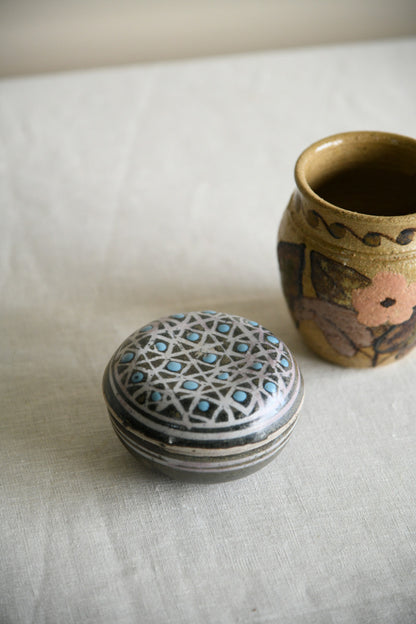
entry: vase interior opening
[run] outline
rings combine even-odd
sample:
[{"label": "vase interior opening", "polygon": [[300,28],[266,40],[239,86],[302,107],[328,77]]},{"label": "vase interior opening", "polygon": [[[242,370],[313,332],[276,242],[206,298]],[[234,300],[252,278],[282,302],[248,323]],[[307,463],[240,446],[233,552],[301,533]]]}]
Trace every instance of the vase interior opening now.
[{"label": "vase interior opening", "polygon": [[372,138],[364,132],[362,136],[348,137],[330,141],[315,148],[304,161],[304,172],[306,183],[319,197],[333,205],[354,212],[378,216],[394,216],[416,214],[416,141],[410,140],[401,142],[393,139]]}]

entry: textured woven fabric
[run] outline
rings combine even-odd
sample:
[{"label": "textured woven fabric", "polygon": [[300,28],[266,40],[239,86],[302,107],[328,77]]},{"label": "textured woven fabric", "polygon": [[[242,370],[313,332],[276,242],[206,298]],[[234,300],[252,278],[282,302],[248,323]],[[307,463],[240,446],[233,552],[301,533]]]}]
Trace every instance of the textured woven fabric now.
[{"label": "textured woven fabric", "polygon": [[[317,359],[303,344],[290,319],[279,285],[275,248],[278,223],[294,186],[293,167],[297,156],[310,142],[337,131],[372,129],[416,135],[415,41],[403,40],[9,80],[0,83],[0,288],[1,292],[0,411],[0,619],[1,623],[178,624],[212,623],[295,624],[412,624],[416,623],[415,404],[416,352],[395,365],[375,370],[344,370]],[[101,394],[101,377],[108,359],[124,338],[148,321],[174,312],[211,308],[257,320],[288,343],[303,370],[306,395],[301,417],[289,445],[267,468],[241,481],[217,485],[185,485],[149,471],[126,452],[112,431]]]}]

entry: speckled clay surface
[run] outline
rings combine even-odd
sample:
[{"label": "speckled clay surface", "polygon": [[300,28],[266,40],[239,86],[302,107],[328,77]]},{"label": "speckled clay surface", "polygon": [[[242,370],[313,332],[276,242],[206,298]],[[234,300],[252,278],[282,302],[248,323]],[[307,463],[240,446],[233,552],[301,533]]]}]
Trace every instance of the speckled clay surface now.
[{"label": "speckled clay surface", "polygon": [[303,382],[298,366],[285,344],[257,323],[237,316],[207,311],[173,315],[151,322],[128,337],[111,358],[104,375],[103,388],[112,424],[121,441],[133,454],[171,476],[197,481],[219,481],[237,478],[261,468],[284,446],[296,422],[303,395]]},{"label": "speckled clay surface", "polygon": [[307,148],[297,161],[295,172],[297,188],[292,197],[280,225],[278,251],[283,290],[295,322],[307,344],[317,353],[332,362],[346,366],[371,367],[395,361],[410,351],[416,343],[416,141],[410,138],[382,132],[350,132],[329,137]]}]

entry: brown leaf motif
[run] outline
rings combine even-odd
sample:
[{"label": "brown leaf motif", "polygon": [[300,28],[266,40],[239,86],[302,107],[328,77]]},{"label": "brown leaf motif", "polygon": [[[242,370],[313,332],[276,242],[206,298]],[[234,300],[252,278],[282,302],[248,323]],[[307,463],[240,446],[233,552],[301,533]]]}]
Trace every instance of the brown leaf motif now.
[{"label": "brown leaf motif", "polygon": [[412,315],[409,320],[399,325],[392,326],[374,342],[374,348],[375,352],[380,354],[391,353],[397,350],[398,354],[397,357],[400,357],[406,353],[415,345],[416,339],[416,310],[414,310]]},{"label": "brown leaf motif", "polygon": [[357,271],[351,268],[333,260],[315,251],[311,251],[310,255],[311,259],[311,278],[313,286],[317,295],[320,299],[353,309],[351,294],[353,290],[365,287],[371,283],[371,280]]},{"label": "brown leaf motif", "polygon": [[321,330],[329,344],[340,354],[347,357],[353,357],[360,348],[370,346],[373,340],[373,336],[370,330],[358,322],[354,311],[330,302],[318,299],[308,298],[301,298],[295,303],[294,312],[295,317],[298,321],[307,320],[313,320]]},{"label": "brown leaf motif", "polygon": [[294,300],[302,295],[302,278],[305,262],[304,255],[305,245],[285,242],[279,242],[278,247],[278,257],[280,268],[282,283],[282,287],[285,295],[289,303],[290,307],[292,307]]}]

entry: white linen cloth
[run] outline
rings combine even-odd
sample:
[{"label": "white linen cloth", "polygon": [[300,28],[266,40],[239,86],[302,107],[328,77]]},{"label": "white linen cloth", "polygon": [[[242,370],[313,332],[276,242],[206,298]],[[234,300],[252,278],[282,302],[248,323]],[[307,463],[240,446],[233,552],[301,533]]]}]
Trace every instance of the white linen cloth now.
[{"label": "white linen cloth", "polygon": [[[1,623],[99,624],[275,623],[282,624],[416,624],[415,402],[416,352],[396,364],[375,370],[345,370],[320,360],[305,348],[291,321],[280,289],[275,250],[278,224],[294,186],[293,167],[298,154],[313,141],[337,131],[371,129],[416,135],[416,40],[399,40],[80,72],[1,81],[0,86],[1,185],[0,260],[1,316],[0,455],[0,619]],[[290,345],[304,373],[306,396],[301,419],[288,447],[267,468],[241,481],[216,485],[184,485],[147,470],[124,450],[110,427],[100,387],[103,369],[118,344],[136,328],[164,314],[208,307],[258,320]]]}]

